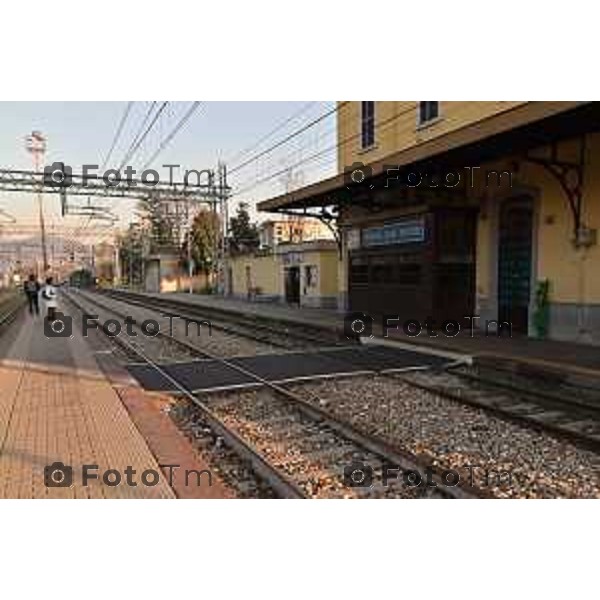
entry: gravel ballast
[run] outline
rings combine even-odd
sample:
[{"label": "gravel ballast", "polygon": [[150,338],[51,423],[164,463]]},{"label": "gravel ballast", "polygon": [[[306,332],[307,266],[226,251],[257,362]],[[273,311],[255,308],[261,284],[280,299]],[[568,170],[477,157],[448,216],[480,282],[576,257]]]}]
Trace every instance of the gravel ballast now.
[{"label": "gravel ballast", "polygon": [[[463,482],[465,477],[476,486],[496,497],[543,498],[600,498],[600,456],[549,435],[501,419],[482,410],[463,405],[388,377],[374,377],[366,379],[331,380],[290,386],[293,391],[336,416],[350,422],[365,432],[376,436],[395,446],[424,458],[437,467],[458,472]],[[504,472],[498,481],[498,472]]]}]

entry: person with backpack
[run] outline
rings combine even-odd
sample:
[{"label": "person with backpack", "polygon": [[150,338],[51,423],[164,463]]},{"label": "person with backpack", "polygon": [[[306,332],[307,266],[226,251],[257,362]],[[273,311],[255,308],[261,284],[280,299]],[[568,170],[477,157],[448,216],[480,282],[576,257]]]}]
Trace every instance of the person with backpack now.
[{"label": "person with backpack", "polygon": [[42,296],[44,300],[47,311],[47,317],[48,321],[53,322],[56,320],[57,298],[57,293],[56,289],[53,284],[53,278],[49,276],[46,280],[46,284],[42,291]]},{"label": "person with backpack", "polygon": [[29,311],[31,315],[39,315],[40,312],[39,307],[39,297],[40,285],[33,274],[30,274],[28,279],[24,285],[24,291],[26,295],[28,301]]}]

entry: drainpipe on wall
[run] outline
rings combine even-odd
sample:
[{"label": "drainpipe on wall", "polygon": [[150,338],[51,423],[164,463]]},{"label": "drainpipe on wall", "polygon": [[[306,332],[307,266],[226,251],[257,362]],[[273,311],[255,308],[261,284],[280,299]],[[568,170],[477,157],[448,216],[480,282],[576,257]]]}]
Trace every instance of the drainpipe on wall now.
[{"label": "drainpipe on wall", "polygon": [[577,309],[577,339],[583,342],[591,342],[589,330],[587,326],[588,322],[588,309],[586,301],[585,266],[585,262],[587,258],[587,247],[581,247],[575,250],[581,252],[578,262],[578,286]]}]

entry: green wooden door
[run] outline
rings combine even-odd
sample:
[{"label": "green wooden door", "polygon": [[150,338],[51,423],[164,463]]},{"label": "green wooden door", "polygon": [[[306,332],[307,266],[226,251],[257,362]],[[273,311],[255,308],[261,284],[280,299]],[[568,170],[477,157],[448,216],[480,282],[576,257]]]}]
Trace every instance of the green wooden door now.
[{"label": "green wooden door", "polygon": [[512,323],[512,331],[527,334],[529,307],[531,292],[533,207],[530,199],[516,199],[502,202],[500,213],[499,235],[498,274],[498,294],[499,320]]}]

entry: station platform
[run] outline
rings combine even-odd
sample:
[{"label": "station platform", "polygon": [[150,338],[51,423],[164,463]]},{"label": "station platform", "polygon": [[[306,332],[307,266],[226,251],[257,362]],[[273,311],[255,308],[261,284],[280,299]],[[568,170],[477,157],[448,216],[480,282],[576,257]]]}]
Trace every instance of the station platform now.
[{"label": "station platform", "polygon": [[[472,337],[470,330],[463,329],[457,337],[447,337],[440,332],[437,337],[429,337],[425,330],[419,337],[408,337],[403,331],[389,330],[389,338],[382,338],[382,328],[375,318],[373,333],[377,342],[396,343],[426,350],[445,352],[453,356],[464,356],[481,365],[501,365],[510,370],[524,370],[541,375],[551,373],[571,382],[585,381],[600,386],[600,346],[550,340],[539,340],[516,335],[510,338],[506,336],[486,335],[476,330]],[[211,308],[297,324],[315,325],[342,332],[344,325],[344,313],[335,310],[303,308],[275,303],[253,302],[218,296],[181,293],[147,294],[156,297],[169,298]]]},{"label": "station platform", "polygon": [[[176,472],[170,480],[161,465],[176,464],[188,468],[206,468],[186,445],[186,440],[164,412],[160,398],[150,397],[137,386],[124,381],[118,387],[108,378],[106,370],[100,368],[99,357],[107,357],[110,353],[82,337],[79,328],[74,325],[72,337],[46,337],[42,316],[32,317],[24,311],[0,338],[0,498],[138,498],[222,497],[228,495],[218,486],[198,492],[182,490]],[[84,464],[90,474],[98,477],[83,484]],[[120,474],[120,484],[114,485],[117,475],[110,473],[106,482],[103,478],[110,469]],[[56,463],[66,465],[62,472],[47,468]],[[58,486],[54,484],[68,482],[72,485]]]}]

